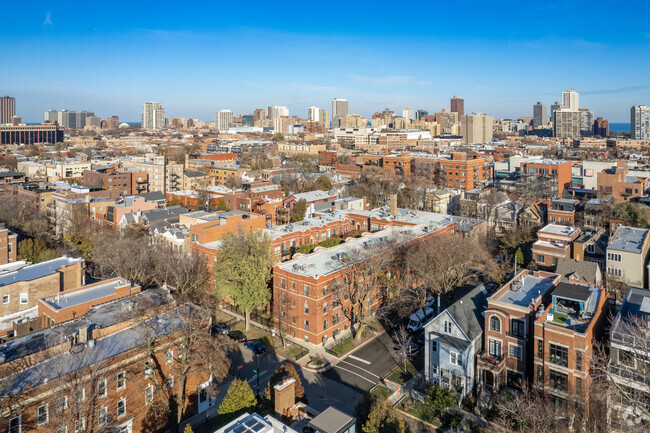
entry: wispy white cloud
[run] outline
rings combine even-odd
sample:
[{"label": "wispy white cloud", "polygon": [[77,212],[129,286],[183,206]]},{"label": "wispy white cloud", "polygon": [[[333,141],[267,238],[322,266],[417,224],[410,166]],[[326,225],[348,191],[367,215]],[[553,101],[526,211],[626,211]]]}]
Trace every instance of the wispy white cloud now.
[{"label": "wispy white cloud", "polygon": [[359,75],[351,75],[351,79],[352,78],[357,81],[380,86],[403,86],[412,84],[419,85],[431,85],[432,83],[428,81],[420,80],[414,78],[409,76],[396,76],[374,77],[370,77]]},{"label": "wispy white cloud", "polygon": [[609,45],[603,43],[585,40],[583,39],[577,39],[573,41],[573,43],[579,46],[587,48],[605,48]]},{"label": "wispy white cloud", "polygon": [[49,12],[47,12],[45,19],[43,22],[43,26],[51,26],[53,25],[51,17],[51,13]]}]

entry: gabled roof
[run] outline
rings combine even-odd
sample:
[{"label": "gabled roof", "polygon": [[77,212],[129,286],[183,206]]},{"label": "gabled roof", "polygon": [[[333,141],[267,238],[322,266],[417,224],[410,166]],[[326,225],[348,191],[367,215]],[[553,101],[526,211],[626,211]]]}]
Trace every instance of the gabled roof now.
[{"label": "gabled roof", "polygon": [[596,262],[582,261],[578,261],[568,258],[559,258],[555,273],[560,274],[564,281],[576,280],[583,281],[592,284],[598,284],[598,275],[600,272],[599,266]]},{"label": "gabled roof", "polygon": [[487,306],[487,302],[488,294],[483,285],[479,285],[457,301],[447,308],[447,312],[456,322],[461,329],[470,340],[474,340],[478,336],[482,334],[484,327],[484,319],[482,314]]}]

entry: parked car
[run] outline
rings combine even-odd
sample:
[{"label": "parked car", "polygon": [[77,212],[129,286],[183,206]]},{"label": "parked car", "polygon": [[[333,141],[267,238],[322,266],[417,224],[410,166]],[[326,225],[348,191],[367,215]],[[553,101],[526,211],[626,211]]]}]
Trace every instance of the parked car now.
[{"label": "parked car", "polygon": [[228,334],[229,338],[241,343],[241,342],[245,342],[247,341],[247,337],[245,335],[242,331],[234,330],[235,331],[230,331]]},{"label": "parked car", "polygon": [[211,330],[211,334],[212,336],[221,335],[228,335],[230,331],[230,330],[229,326],[225,323],[222,322],[212,325]]},{"label": "parked car", "polygon": [[419,347],[423,347],[425,343],[425,339],[424,332],[422,331],[416,335],[413,340],[414,343]]},{"label": "parked car", "polygon": [[244,345],[256,354],[259,355],[266,352],[266,347],[261,341],[257,340],[251,340],[246,342],[245,341]]},{"label": "parked car", "polygon": [[409,321],[407,328],[410,332],[416,332],[421,330],[424,326],[434,315],[434,310],[429,307],[425,307],[418,310],[410,316]]}]

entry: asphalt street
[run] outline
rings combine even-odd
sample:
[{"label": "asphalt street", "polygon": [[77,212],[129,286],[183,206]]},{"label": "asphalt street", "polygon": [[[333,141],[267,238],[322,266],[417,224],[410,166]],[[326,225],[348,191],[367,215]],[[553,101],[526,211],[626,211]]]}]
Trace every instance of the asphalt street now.
[{"label": "asphalt street", "polygon": [[398,364],[397,360],[392,353],[393,342],[391,337],[387,332],[372,340],[364,346],[352,352],[341,359],[334,367],[322,374],[328,378],[344,384],[361,393],[368,391],[375,385],[380,383],[381,379],[391,372]]}]

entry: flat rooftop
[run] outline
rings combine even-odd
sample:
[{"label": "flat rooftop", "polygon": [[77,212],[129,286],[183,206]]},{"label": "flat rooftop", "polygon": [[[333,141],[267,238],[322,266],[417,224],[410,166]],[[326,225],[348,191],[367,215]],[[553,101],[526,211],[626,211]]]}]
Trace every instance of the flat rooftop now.
[{"label": "flat rooftop", "polygon": [[64,256],[41,263],[24,266],[18,269],[0,274],[0,287],[23,281],[32,281],[52,274],[65,267],[85,261],[81,258],[72,258],[64,255]]},{"label": "flat rooftop", "polygon": [[548,277],[540,277],[528,274],[524,276],[523,271],[509,282],[510,286],[506,291],[499,291],[491,298],[497,301],[524,307],[528,307],[537,297],[546,293],[549,289],[553,287],[554,278]]},{"label": "flat rooftop", "polygon": [[642,251],[643,244],[648,234],[648,230],[646,229],[637,228],[622,226],[615,234],[608,246],[607,249],[640,254]]},{"label": "flat rooftop", "polygon": [[123,278],[116,278],[105,282],[93,284],[69,291],[59,293],[58,295],[43,300],[57,310],[76,306],[85,303],[94,301],[114,295],[117,288],[131,283]]},{"label": "flat rooftop", "polygon": [[359,211],[349,211],[349,214],[365,216],[369,218],[374,218],[387,220],[391,220],[410,223],[414,225],[429,224],[438,224],[445,223],[447,224],[451,222],[451,216],[437,213],[422,211],[417,211],[409,209],[398,208],[395,217],[391,217],[389,207],[382,207],[367,211],[363,210]]},{"label": "flat rooftop", "polygon": [[571,236],[577,231],[577,228],[569,226],[560,225],[554,224],[549,224],[538,231],[541,233],[554,235]]}]

